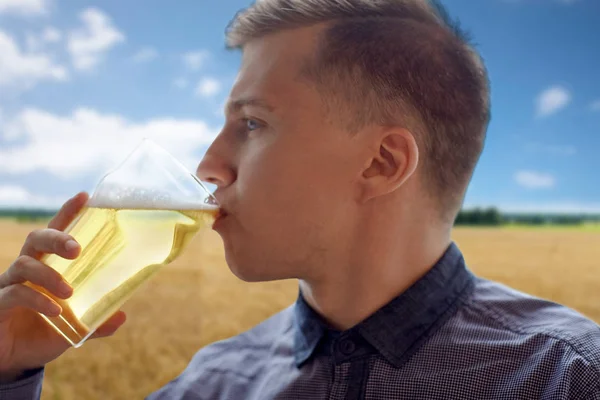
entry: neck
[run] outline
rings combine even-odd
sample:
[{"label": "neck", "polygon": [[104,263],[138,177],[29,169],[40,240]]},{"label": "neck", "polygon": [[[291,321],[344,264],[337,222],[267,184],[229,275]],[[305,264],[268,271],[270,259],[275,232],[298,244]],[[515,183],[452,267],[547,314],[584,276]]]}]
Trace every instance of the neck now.
[{"label": "neck", "polygon": [[406,290],[433,267],[451,243],[451,228],[443,229],[435,229],[429,224],[415,218],[414,223],[391,224],[387,221],[388,229],[381,229],[386,225],[384,221],[369,220],[368,227],[361,227],[359,235],[353,240],[349,240],[344,256],[337,262],[327,263],[327,273],[316,279],[300,280],[300,288],[307,303],[329,323],[332,328],[343,331],[349,329],[365,319]]}]

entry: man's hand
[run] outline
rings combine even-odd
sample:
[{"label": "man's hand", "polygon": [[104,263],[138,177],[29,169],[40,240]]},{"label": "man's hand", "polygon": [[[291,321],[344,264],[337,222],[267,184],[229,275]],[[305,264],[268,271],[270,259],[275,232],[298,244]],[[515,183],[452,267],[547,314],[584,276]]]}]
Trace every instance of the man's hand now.
[{"label": "man's hand", "polygon": [[[72,237],[63,232],[76,217],[88,200],[87,193],[80,193],[65,203],[49,224],[47,229],[36,230],[29,234],[19,255],[6,272],[0,275],[0,382],[9,382],[18,378],[24,371],[41,367],[58,357],[70,347],[69,343],[44,321],[38,312],[53,318],[60,314],[62,308],[48,297],[23,284],[27,282],[40,286],[60,299],[68,299],[72,294],[72,289],[58,272],[41,262],[40,258],[45,254],[55,254],[66,259],[74,259],[79,255],[80,247]],[[111,336],[125,321],[125,314],[119,310],[106,323],[96,330],[92,338]]]}]

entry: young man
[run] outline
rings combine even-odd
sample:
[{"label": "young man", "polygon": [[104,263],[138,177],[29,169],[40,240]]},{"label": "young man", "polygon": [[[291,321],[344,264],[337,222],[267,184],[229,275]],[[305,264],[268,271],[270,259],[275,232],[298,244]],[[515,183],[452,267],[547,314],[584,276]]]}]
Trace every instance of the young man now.
[{"label": "young man", "polygon": [[[451,240],[451,229],[482,148],[490,114],[488,84],[482,61],[439,6],[420,0],[261,0],[237,16],[229,29],[228,46],[243,50],[242,66],[228,102],[226,123],[197,169],[198,177],[217,184],[216,196],[225,211],[214,227],[224,241],[228,265],[239,278],[249,282],[297,278],[300,288],[298,302],[249,331],[201,349],[180,376],[147,398],[155,399],[600,399],[600,328],[572,310],[476,277],[468,270],[458,247]],[[88,198],[83,193],[68,202],[46,229],[31,233],[19,258],[0,279],[0,398],[31,399],[40,395],[44,366],[68,348],[31,310],[53,313],[50,302],[20,284],[28,279],[65,298],[70,291],[61,292],[61,278],[36,259],[47,251],[73,259],[79,250],[64,248],[69,236],[61,232]],[[125,320],[120,312],[99,330],[96,337],[112,334]]]}]

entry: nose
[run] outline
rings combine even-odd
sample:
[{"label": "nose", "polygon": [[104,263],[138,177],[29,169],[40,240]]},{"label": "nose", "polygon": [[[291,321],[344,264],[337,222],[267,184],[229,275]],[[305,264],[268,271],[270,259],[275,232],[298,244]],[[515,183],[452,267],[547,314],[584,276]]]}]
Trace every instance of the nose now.
[{"label": "nose", "polygon": [[236,180],[236,172],[232,160],[226,156],[227,152],[218,136],[207,151],[197,168],[196,173],[197,177],[201,180],[215,185],[219,188],[222,189],[231,185]]}]

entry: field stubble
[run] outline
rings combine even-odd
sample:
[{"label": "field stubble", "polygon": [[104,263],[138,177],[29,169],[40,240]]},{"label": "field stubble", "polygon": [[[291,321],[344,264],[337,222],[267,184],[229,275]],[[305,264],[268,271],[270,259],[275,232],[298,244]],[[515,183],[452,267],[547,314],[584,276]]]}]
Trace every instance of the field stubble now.
[{"label": "field stubble", "polygon": [[[123,308],[128,314],[128,322],[111,338],[89,341],[81,349],[72,349],[47,366],[42,400],[100,399],[140,399],[164,385],[181,373],[197,350],[208,344],[244,331],[294,302],[298,292],[296,280],[250,284],[239,281],[229,270],[223,260],[221,241],[215,233],[206,231],[199,234],[180,258],[163,269],[136,294]],[[498,281],[525,292],[565,304],[600,322],[600,244],[600,232],[580,230],[456,228],[453,237],[465,255],[469,268],[478,275]],[[0,221],[0,270],[6,268],[16,256],[28,232],[41,226],[37,224],[19,224],[9,221]]]}]

